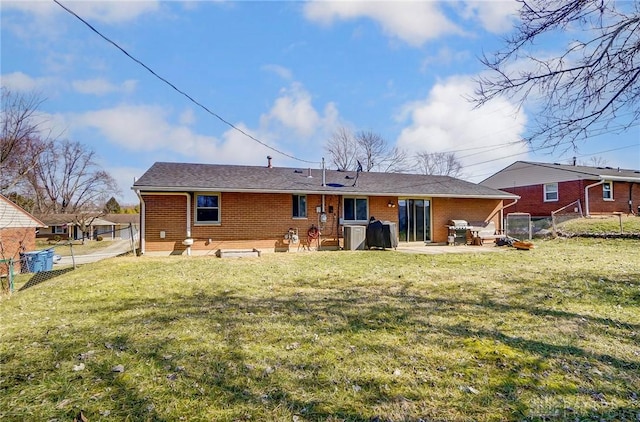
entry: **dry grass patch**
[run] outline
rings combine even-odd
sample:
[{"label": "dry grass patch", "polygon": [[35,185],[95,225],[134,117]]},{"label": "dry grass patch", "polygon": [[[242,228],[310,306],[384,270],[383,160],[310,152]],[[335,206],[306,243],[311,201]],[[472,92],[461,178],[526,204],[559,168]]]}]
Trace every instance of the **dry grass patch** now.
[{"label": "dry grass patch", "polygon": [[259,258],[226,260],[207,257],[119,258],[88,265],[18,293],[0,303],[3,342],[0,346],[0,417],[4,420],[65,420],[82,408],[91,420],[165,420],[216,421],[256,420],[299,421],[440,420],[463,421],[526,420],[639,420],[640,381],[640,272],[637,240],[556,240],[539,242],[534,250],[487,254],[418,255],[387,251],[267,254]]}]

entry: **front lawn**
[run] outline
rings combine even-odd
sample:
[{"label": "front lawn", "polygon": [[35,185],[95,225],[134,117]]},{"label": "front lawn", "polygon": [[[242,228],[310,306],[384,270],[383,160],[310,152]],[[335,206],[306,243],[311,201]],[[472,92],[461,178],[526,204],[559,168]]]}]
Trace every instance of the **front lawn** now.
[{"label": "front lawn", "polygon": [[[0,420],[69,421],[82,409],[89,421],[419,421],[461,421],[640,420],[640,272],[638,240],[558,239],[537,242],[534,250],[442,255],[405,254],[394,251],[355,251],[264,254],[259,258],[221,259],[210,257],[122,257],[84,266],[0,299]],[[30,281],[21,275],[16,288]]]}]

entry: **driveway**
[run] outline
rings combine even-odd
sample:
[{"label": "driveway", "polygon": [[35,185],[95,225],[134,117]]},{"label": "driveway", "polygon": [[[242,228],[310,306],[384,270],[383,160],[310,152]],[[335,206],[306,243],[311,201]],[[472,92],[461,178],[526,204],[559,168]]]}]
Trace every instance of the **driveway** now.
[{"label": "driveway", "polygon": [[[104,241],[110,244],[103,249],[86,255],[75,255],[74,257],[76,266],[77,265],[85,264],[99,261],[103,259],[111,258],[131,251],[131,241],[127,239],[127,240]],[[55,264],[58,266],[70,266],[74,264],[71,256],[64,256]]]}]

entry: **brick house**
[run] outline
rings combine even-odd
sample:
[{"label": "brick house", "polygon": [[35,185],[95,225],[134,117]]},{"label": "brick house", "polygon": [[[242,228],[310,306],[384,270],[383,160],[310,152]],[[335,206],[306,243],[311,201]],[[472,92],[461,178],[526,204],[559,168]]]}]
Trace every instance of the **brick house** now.
[{"label": "brick house", "polygon": [[608,167],[598,167],[518,161],[480,182],[481,185],[512,193],[522,198],[509,211],[528,213],[534,216],[550,216],[552,212],[579,201],[584,215],[617,213],[636,214],[640,206],[640,171]]},{"label": "brick house", "polygon": [[[46,226],[45,224],[2,195],[0,195],[0,260],[7,260],[12,259],[14,262],[14,272],[20,273],[20,263],[19,254],[22,252],[29,252],[35,250],[35,241],[37,228]],[[0,266],[0,275],[5,275],[8,271],[8,264],[3,262]]]},{"label": "brick house", "polygon": [[446,176],[430,176],[410,174],[362,172],[272,167],[270,159],[266,167],[156,162],[131,187],[139,196],[141,203],[141,253],[182,254],[188,248],[182,243],[187,239],[193,243],[188,252],[210,253],[220,249],[275,249],[291,228],[304,237],[313,225],[320,229],[319,245],[337,245],[342,241],[344,225],[366,225],[371,217],[395,223],[400,242],[446,243],[448,234],[447,223],[452,219],[464,219],[470,221],[494,221],[497,228],[501,227],[501,215],[505,200],[518,200],[516,195]]}]

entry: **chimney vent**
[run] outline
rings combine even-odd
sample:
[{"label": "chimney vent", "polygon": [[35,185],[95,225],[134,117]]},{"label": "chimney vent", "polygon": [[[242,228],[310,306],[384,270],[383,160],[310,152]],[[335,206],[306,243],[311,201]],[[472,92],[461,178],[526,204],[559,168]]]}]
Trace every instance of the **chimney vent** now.
[{"label": "chimney vent", "polygon": [[577,160],[576,162],[576,158],[574,155],[573,160],[573,166],[576,166]]},{"label": "chimney vent", "polygon": [[267,167],[270,168],[272,168],[272,158],[271,156],[267,156],[268,163]]}]

